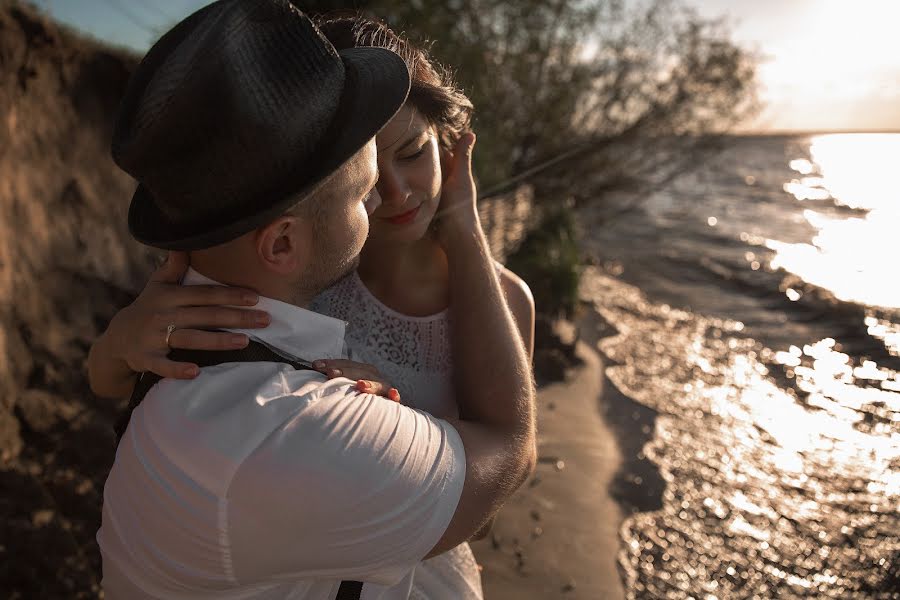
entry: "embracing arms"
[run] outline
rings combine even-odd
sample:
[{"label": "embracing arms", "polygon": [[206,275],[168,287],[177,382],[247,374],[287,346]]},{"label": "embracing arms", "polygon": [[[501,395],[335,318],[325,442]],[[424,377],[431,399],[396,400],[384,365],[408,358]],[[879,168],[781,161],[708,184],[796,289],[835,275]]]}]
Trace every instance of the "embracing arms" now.
[{"label": "embracing arms", "polygon": [[[103,333],[91,347],[87,361],[89,382],[92,390],[97,396],[117,399],[128,398],[131,394],[139,373],[146,371],[171,379],[193,379],[200,373],[196,364],[172,361],[167,355],[172,348],[204,350],[234,350],[246,347],[250,339],[244,334],[216,330],[265,328],[270,323],[270,316],[266,311],[247,308],[258,304],[258,294],[249,289],[215,285],[181,286],[180,282],[189,267],[188,253],[180,251],[170,251],[166,261],[151,276],[143,291],[134,302],[117,313]],[[373,393],[396,401],[400,400],[399,394],[373,366],[352,361],[335,359],[314,362],[314,367],[330,378],[341,376],[358,380],[357,389],[361,392]],[[171,324],[177,327],[167,339],[167,327]]]},{"label": "embracing arms", "polygon": [[[472,138],[466,137],[460,142],[443,192],[438,237],[448,257],[452,287],[452,344],[460,418],[451,421],[462,439],[466,458],[466,473],[462,496],[448,528],[430,554],[437,554],[473,537],[531,472],[535,461],[534,393],[529,358],[533,334],[533,305],[526,287],[505,271],[499,279],[478,220],[470,164]],[[182,288],[176,284],[186,268],[187,256],[172,252],[168,263],[159,270],[135,304],[121,312],[101,339],[92,348],[88,363],[92,388],[99,395],[122,397],[130,394],[136,371],[148,370],[179,379],[192,379],[192,366],[172,362],[166,359],[165,328],[169,322],[178,326],[171,339],[173,347],[239,348],[246,345],[246,338],[231,340],[231,334],[199,331],[190,328],[215,323],[222,327],[247,328],[265,326],[254,320],[258,312],[233,307],[253,305],[253,299],[242,297],[248,291],[225,287],[213,290]],[[211,294],[228,294],[213,301]],[[195,293],[191,298],[175,296]]]},{"label": "embracing arms", "polygon": [[[132,391],[139,372],[148,371],[173,379],[191,379],[199,373],[196,365],[172,361],[167,356],[170,348],[165,345],[167,325],[174,324],[178,327],[169,340],[174,348],[210,350],[230,350],[244,348],[248,342],[247,335],[211,331],[207,329],[242,329],[265,328],[269,322],[269,316],[265,311],[249,308],[257,303],[257,295],[252,290],[233,287],[215,286],[181,286],[179,282],[188,268],[188,254],[171,250],[166,261],[151,276],[138,298],[114,316],[107,328],[91,347],[86,364],[91,389],[98,397],[126,399]],[[500,275],[500,284],[517,325],[530,362],[533,353],[534,321],[534,302],[527,284],[512,272],[502,268]],[[372,384],[372,389],[359,389],[387,396],[391,387],[373,366],[344,360],[324,360],[320,371],[328,377],[338,377],[337,367],[347,378],[362,380]]]}]

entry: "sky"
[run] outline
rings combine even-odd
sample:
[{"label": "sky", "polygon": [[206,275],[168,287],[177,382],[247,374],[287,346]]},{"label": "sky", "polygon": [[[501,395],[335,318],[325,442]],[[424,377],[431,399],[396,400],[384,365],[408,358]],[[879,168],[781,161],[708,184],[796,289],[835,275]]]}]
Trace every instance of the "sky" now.
[{"label": "sky", "polygon": [[[684,0],[705,17],[725,17],[730,24],[734,40],[758,52],[762,56],[759,72],[764,109],[755,121],[744,125],[742,129],[753,131],[835,131],[839,130],[900,131],[900,0]],[[143,52],[172,24],[206,4],[209,0],[31,0],[55,17],[104,40]]]},{"label": "sky", "polygon": [[900,130],[900,0],[692,0],[692,4],[705,16],[728,15],[735,41],[758,50],[764,56],[759,71],[762,87],[761,96],[768,106],[753,127],[764,130]]}]

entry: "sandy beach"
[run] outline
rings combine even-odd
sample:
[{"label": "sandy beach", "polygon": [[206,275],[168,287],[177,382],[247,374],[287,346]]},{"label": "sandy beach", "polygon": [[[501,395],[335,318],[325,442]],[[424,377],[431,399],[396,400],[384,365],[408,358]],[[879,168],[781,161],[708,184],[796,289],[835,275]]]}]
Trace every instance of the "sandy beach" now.
[{"label": "sandy beach", "polygon": [[482,568],[485,598],[492,600],[519,598],[549,598],[618,599],[625,598],[617,565],[618,531],[624,515],[609,491],[623,463],[614,433],[602,418],[605,388],[602,363],[590,340],[579,342],[577,352],[584,363],[575,369],[566,381],[545,386],[538,392],[538,441],[539,463],[534,475],[501,511],[490,536],[471,545]]}]

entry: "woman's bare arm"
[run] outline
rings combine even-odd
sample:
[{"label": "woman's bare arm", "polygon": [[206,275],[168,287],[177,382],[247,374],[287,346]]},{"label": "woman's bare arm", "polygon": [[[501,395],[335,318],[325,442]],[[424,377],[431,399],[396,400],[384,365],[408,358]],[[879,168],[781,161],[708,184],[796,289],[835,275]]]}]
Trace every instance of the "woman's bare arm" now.
[{"label": "woman's bare arm", "polygon": [[505,298],[518,328],[530,363],[532,362],[534,353],[535,305],[532,293],[527,283],[511,271],[503,267],[500,271],[500,282]]},{"label": "woman's bare arm", "polygon": [[451,285],[451,346],[453,351],[454,379],[460,419],[447,419],[456,428],[465,448],[466,472],[462,495],[450,524],[428,556],[439,554],[471,538],[485,526],[500,507],[529,475],[535,462],[535,402],[530,365],[517,328],[504,296],[475,207],[475,185],[471,173],[471,158],[474,134],[462,136],[454,151],[451,172],[444,182],[436,236],[447,254]]}]

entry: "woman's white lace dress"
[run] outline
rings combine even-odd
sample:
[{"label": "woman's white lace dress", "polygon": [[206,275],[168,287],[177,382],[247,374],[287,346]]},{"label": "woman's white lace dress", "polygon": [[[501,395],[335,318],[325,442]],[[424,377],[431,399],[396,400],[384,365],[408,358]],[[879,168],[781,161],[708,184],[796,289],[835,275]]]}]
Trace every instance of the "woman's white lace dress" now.
[{"label": "woman's white lace dress", "polygon": [[[458,409],[454,398],[451,378],[452,366],[448,318],[448,311],[425,317],[406,316],[390,309],[374,297],[355,272],[317,296],[312,305],[313,310],[348,322],[346,340],[351,359],[374,365],[400,391],[402,403],[428,412],[437,417],[458,416]],[[479,600],[483,598],[480,574],[469,544],[464,543],[454,549],[420,563],[414,574],[411,600]]]}]

